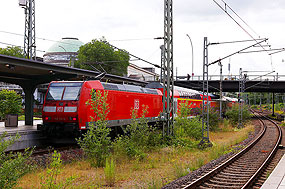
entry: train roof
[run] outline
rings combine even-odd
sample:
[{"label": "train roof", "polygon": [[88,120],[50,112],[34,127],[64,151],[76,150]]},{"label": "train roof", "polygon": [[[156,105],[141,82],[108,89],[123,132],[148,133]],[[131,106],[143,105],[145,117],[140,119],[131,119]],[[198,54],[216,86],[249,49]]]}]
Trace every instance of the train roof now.
[{"label": "train roof", "polygon": [[[200,94],[202,93],[196,90],[185,88],[177,86],[174,86],[174,89],[181,92],[186,92],[196,94]],[[146,85],[146,88],[160,89],[164,87],[163,86],[160,82],[150,82],[150,83]]]},{"label": "train roof", "polygon": [[104,88],[104,89],[109,90],[115,90],[131,92],[143,93],[152,94],[160,94],[160,92],[158,90],[149,88],[145,88],[138,86],[134,85],[122,84],[117,84],[101,82],[101,83]]},{"label": "train roof", "polygon": [[[116,84],[112,83],[102,82],[98,80],[94,80],[100,82],[105,90],[113,90],[122,91],[133,92],[151,94],[161,94],[161,92],[155,89],[149,88],[144,88],[140,86],[124,84]],[[84,82],[88,82],[93,81],[91,80],[89,81],[55,81],[51,82],[51,86],[81,86]]]},{"label": "train roof", "polygon": [[228,100],[226,101],[236,102],[239,100],[236,98],[231,97],[223,96],[223,99]]}]

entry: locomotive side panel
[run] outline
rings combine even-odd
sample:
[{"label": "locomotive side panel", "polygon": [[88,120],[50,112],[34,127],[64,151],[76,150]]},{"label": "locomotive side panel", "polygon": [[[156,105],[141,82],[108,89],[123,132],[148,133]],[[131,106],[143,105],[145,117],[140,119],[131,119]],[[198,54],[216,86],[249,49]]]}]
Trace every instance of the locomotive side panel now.
[{"label": "locomotive side panel", "polygon": [[100,81],[87,81],[83,84],[80,96],[80,99],[78,111],[79,129],[87,129],[87,125],[86,123],[91,121],[91,117],[94,117],[94,113],[91,106],[87,104],[87,102],[90,98],[91,100],[91,91],[95,89],[95,93],[98,90],[103,90],[103,87]]},{"label": "locomotive side panel", "polygon": [[78,114],[79,114],[79,129],[88,129],[89,125],[95,123],[93,122],[97,120],[92,120],[92,117],[94,117],[94,111],[90,105],[86,105],[86,102],[91,98],[90,93],[92,89],[97,91],[98,90],[102,91],[102,95],[106,92],[108,93],[107,97],[107,101],[109,108],[109,112],[107,116],[108,126],[117,126],[129,124],[131,123],[131,110],[134,109],[138,110],[138,115],[140,116],[142,112],[142,105],[148,106],[148,113],[145,117],[153,118],[158,117],[162,109],[162,94],[158,91],[155,90],[156,94],[147,94],[143,92],[132,92],[120,90],[108,90],[104,89],[104,85],[107,88],[114,88],[119,86],[122,90],[123,85],[109,84],[103,83],[103,86],[98,80],[97,84],[92,81],[86,81],[82,88],[82,90]]}]

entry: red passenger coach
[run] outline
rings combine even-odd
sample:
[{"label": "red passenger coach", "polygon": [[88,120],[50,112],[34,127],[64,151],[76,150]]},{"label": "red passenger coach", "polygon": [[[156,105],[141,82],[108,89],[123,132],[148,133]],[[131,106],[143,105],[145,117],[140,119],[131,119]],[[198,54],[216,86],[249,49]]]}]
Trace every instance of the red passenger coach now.
[{"label": "red passenger coach", "polygon": [[110,127],[131,124],[131,109],[137,109],[139,115],[141,114],[143,105],[148,106],[148,113],[146,116],[149,121],[156,121],[162,111],[162,94],[159,90],[147,88],[143,88],[139,86],[104,83],[97,80],[95,81],[89,81],[69,82],[65,81],[59,82],[51,82],[48,89],[45,99],[42,116],[43,116],[43,125],[41,129],[49,133],[76,132],[83,130],[86,130],[92,121],[91,118],[95,115],[90,105],[85,104],[91,97],[91,90],[99,90],[108,92],[107,101],[110,110],[107,116],[108,126]]}]

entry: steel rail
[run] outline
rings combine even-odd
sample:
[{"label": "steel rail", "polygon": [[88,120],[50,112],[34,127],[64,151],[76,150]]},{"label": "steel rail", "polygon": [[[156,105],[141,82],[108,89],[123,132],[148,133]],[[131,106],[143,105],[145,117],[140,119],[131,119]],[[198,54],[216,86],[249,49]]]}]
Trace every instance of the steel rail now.
[{"label": "steel rail", "polygon": [[266,130],[266,126],[265,126],[264,122],[261,121],[261,122],[263,126],[262,132],[261,130],[258,136],[257,136],[255,140],[251,142],[248,146],[239,152],[222,164],[220,165],[216,168],[207,173],[203,176],[199,178],[193,182],[183,187],[183,189],[194,188],[196,188],[204,182],[204,181],[209,179],[218,172],[219,172],[226,167],[235,161],[239,158],[244,154],[250,150],[262,137],[264,134]]},{"label": "steel rail", "polygon": [[271,152],[260,167],[255,173],[242,188],[242,189],[249,188],[254,183],[256,179],[260,174],[266,166],[267,165],[268,165],[274,156],[278,149],[278,147],[281,141],[282,137],[282,133],[281,129],[278,125],[277,123],[265,116],[259,113],[259,115],[263,116],[265,118],[269,121],[271,122],[278,128],[279,136],[275,145],[272,151]]}]

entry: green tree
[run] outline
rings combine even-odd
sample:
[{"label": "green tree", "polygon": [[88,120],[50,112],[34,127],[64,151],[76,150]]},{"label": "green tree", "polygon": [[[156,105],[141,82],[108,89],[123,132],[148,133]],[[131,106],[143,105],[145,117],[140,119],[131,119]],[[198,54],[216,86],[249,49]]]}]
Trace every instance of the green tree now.
[{"label": "green tree", "polygon": [[23,49],[22,49],[19,47],[15,46],[11,47],[13,46],[9,46],[6,48],[0,48],[0,54],[11,56],[13,56],[21,58],[25,58],[24,54]]},{"label": "green tree", "polygon": [[93,70],[95,69],[91,67],[94,67],[99,70],[103,72],[103,68],[108,74],[113,74],[122,76],[126,74],[127,74],[127,68],[129,64],[129,56],[127,52],[125,51],[117,50],[113,48],[107,44],[102,40],[99,40],[95,39],[90,42],[80,47],[79,51],[78,52],[78,59],[75,63],[75,67],[85,69]]},{"label": "green tree", "polygon": [[16,114],[21,112],[21,96],[16,93],[15,91],[11,90],[12,91],[5,89],[0,91],[0,117],[3,118],[4,118],[6,114]]}]

